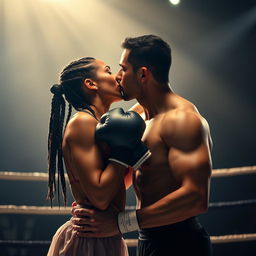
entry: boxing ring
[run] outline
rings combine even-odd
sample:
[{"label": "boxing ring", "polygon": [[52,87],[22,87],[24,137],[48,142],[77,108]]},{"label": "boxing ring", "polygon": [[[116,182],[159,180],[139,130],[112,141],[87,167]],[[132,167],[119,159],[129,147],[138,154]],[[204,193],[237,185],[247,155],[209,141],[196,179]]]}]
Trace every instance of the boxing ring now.
[{"label": "boxing ring", "polygon": [[[32,206],[20,205],[22,206],[12,205],[0,205],[0,214],[18,214],[49,215],[71,215],[71,207],[56,207]],[[25,181],[48,181],[48,174],[40,172],[16,172],[2,171],[0,174],[0,180]],[[220,178],[230,176],[246,175],[251,174],[256,174],[256,166],[248,166],[244,167],[240,167],[221,169],[214,169],[212,173],[212,179]],[[256,241],[256,233],[244,233],[242,234],[229,234],[218,236],[212,236],[210,237],[213,244],[226,243],[243,242],[252,241]],[[0,240],[0,246],[12,247],[16,248],[23,247],[27,247],[48,246],[51,241],[20,240]],[[209,202],[209,208],[216,208],[236,206],[251,205],[256,205],[256,199],[251,199],[247,200],[232,201],[218,202]],[[126,239],[126,242],[129,247],[137,247],[137,239]],[[135,209],[135,206],[126,206],[127,209]]]}]

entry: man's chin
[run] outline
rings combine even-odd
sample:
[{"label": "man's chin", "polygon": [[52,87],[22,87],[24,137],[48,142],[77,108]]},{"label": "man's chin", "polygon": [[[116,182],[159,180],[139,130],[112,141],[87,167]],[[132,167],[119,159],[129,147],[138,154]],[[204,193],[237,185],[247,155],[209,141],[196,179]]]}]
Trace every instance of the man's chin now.
[{"label": "man's chin", "polygon": [[118,86],[119,90],[119,91],[123,100],[127,101],[130,100],[128,96],[121,85]]}]

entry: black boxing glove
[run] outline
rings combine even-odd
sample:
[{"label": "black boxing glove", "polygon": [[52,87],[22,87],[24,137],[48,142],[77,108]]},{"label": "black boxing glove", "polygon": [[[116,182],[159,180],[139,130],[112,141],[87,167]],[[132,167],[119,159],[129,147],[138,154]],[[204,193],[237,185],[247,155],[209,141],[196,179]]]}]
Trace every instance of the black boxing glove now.
[{"label": "black boxing glove", "polygon": [[137,112],[130,111],[126,112],[121,108],[115,108],[104,114],[101,118],[99,122],[96,127],[95,138],[98,143],[106,143],[110,149],[110,153],[109,160],[117,162],[121,164],[126,167],[131,166],[134,170],[138,169],[140,165],[150,157],[151,153],[146,146],[141,140],[143,134],[146,126],[144,121]]}]

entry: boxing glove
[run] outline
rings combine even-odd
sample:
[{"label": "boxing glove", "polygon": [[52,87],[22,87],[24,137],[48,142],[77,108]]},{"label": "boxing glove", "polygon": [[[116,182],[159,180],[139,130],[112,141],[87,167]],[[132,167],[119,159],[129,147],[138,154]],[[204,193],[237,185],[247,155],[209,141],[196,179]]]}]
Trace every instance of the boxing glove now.
[{"label": "boxing glove", "polygon": [[95,138],[98,143],[104,143],[109,146],[110,150],[109,160],[117,162],[125,166],[126,167],[131,166],[134,170],[138,169],[140,165],[150,157],[151,153],[146,146],[141,140],[143,134],[146,126],[144,121],[137,112],[130,111],[126,112],[121,108],[115,108],[104,114],[101,118],[99,122],[96,127],[95,134]]}]

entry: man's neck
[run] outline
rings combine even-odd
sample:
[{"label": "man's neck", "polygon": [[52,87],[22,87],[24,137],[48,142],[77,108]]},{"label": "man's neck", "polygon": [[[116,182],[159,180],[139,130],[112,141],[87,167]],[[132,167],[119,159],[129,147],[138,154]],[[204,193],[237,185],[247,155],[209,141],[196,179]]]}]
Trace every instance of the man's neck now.
[{"label": "man's neck", "polygon": [[[145,110],[146,119],[150,120],[149,119],[153,118],[160,113],[164,112],[167,108],[169,104],[168,103],[169,96],[174,93],[170,87],[169,86],[169,85],[160,86],[156,84],[157,85],[150,86],[150,90],[149,90],[142,95],[137,100],[140,104]],[[165,88],[161,90],[160,88]]]}]

